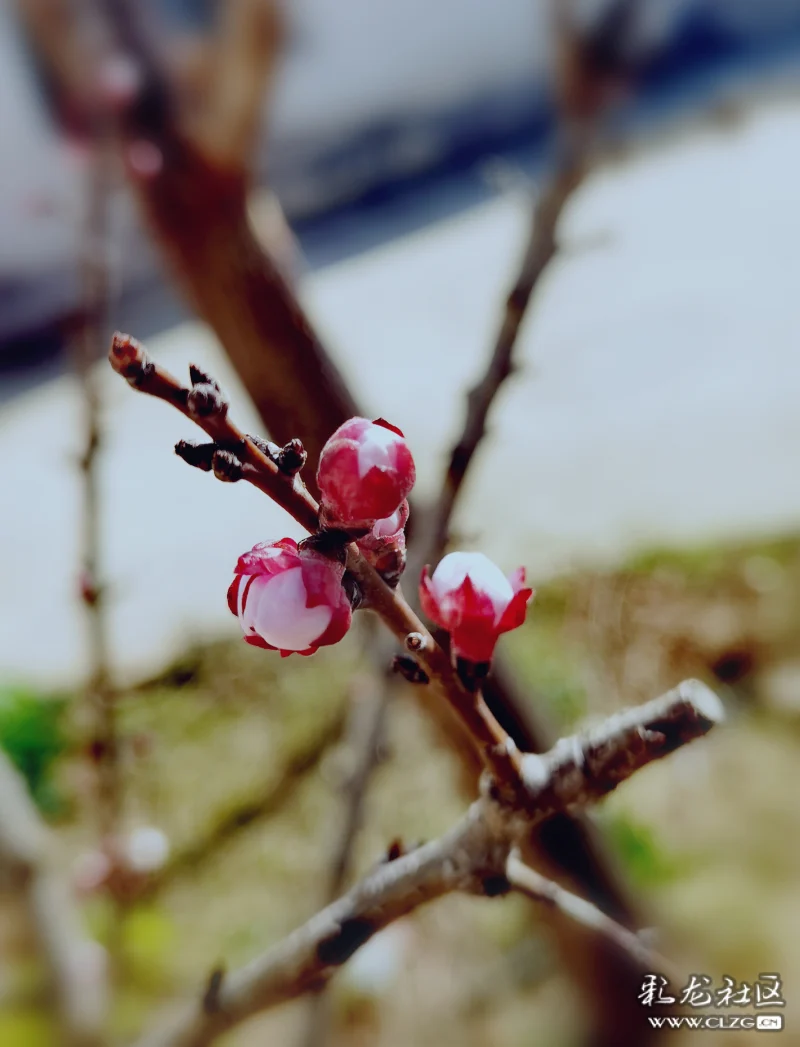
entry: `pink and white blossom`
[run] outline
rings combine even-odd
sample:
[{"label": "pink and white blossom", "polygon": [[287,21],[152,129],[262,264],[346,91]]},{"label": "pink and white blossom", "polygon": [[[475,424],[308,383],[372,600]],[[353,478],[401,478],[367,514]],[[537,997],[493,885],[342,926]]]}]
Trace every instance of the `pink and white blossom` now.
[{"label": "pink and white blossom", "polygon": [[490,662],[499,635],[523,625],[527,607],[533,596],[533,589],[525,587],[525,570],[520,568],[507,578],[489,558],[478,552],[455,552],[444,556],[431,577],[427,567],[423,570],[420,586],[421,607],[427,616],[450,634],[452,650],[455,656],[476,663]]},{"label": "pink and white blossom", "polygon": [[351,526],[369,524],[392,517],[409,494],[415,481],[414,461],[402,432],[382,419],[373,420],[357,417],[349,420],[337,429],[326,443],[321,453],[317,476],[324,514],[330,519]]},{"label": "pink and white blossom", "polygon": [[293,539],[285,538],[278,541],[259,544],[239,558],[235,571],[235,578],[228,591],[228,603],[232,613],[238,616],[246,642],[262,648],[279,650],[283,657],[295,652],[305,655],[313,654],[319,647],[337,643],[348,632],[352,617],[351,603],[342,585],[345,566],[312,549],[300,548]]}]

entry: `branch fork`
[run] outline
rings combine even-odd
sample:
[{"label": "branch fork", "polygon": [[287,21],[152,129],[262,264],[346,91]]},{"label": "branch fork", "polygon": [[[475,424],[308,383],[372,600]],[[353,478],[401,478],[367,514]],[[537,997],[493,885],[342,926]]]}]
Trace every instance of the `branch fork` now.
[{"label": "branch fork", "polygon": [[[194,1001],[151,1035],[144,1037],[136,1047],[208,1047],[217,1036],[251,1015],[312,991],[318,991],[353,953],[387,925],[452,890],[490,898],[514,890],[565,913],[650,969],[670,970],[668,963],[651,952],[642,937],[608,917],[594,906],[535,872],[520,858],[532,828],[560,810],[593,803],[650,762],[704,734],[724,717],[720,700],[699,681],[687,681],[650,703],[618,713],[591,730],[564,740],[537,761],[535,775],[526,783],[531,795],[527,808],[507,804],[488,788],[454,827],[441,837],[406,853],[393,845],[391,859],[380,862],[362,881],[269,951],[215,983],[214,1008],[207,1007],[211,981]],[[642,746],[635,759],[628,758],[631,735],[642,727]],[[665,726],[665,732],[650,730],[655,723]]]}]

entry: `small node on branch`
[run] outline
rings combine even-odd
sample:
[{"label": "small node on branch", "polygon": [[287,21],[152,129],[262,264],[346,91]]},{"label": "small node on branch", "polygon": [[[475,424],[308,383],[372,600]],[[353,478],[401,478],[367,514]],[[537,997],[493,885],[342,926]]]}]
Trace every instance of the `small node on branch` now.
[{"label": "small node on branch", "polygon": [[425,637],[422,633],[416,632],[411,632],[406,637],[404,642],[406,647],[409,651],[419,652],[425,649],[427,642]]},{"label": "small node on branch", "polygon": [[430,680],[427,674],[412,658],[402,655],[397,655],[393,660],[391,666],[391,670],[402,676],[409,682],[415,684],[428,684]]},{"label": "small node on branch", "polygon": [[202,370],[193,364],[189,364],[189,369],[190,379],[193,386],[205,384],[209,385],[221,392],[219,384],[210,374]]},{"label": "small node on branch", "polygon": [[342,581],[342,585],[349,598],[352,610],[358,610],[362,603],[363,599],[363,593],[357,580],[351,573],[346,572]]},{"label": "small node on branch", "polygon": [[205,382],[192,387],[188,394],[187,405],[190,415],[197,420],[209,418],[215,416],[222,418],[226,416],[229,406],[218,387]]},{"label": "small node on branch", "polygon": [[180,440],[175,445],[175,453],[190,466],[209,472],[212,468],[212,459],[218,449],[216,443],[203,443],[199,441],[187,440]]},{"label": "small node on branch", "polygon": [[222,966],[217,966],[210,974],[208,980],[202,999],[202,1007],[205,1014],[214,1014],[218,1012],[220,1008],[219,996],[225,975],[225,968]]},{"label": "small node on branch", "polygon": [[382,859],[382,864],[387,864],[400,858],[407,852],[400,838],[395,838],[390,842]]},{"label": "small node on branch", "polygon": [[277,463],[277,457],[280,452],[280,448],[275,444],[261,436],[257,434],[247,434],[247,438],[252,443],[269,459]]},{"label": "small node on branch", "polygon": [[82,601],[88,606],[92,607],[96,605],[101,595],[101,590],[87,571],[81,573],[79,584],[79,590]]},{"label": "small node on branch", "polygon": [[236,482],[242,479],[243,471],[243,467],[242,463],[234,453],[230,451],[222,449],[218,449],[214,451],[212,458],[212,466],[215,477],[224,482]]},{"label": "small node on branch", "polygon": [[308,456],[304,446],[300,439],[295,438],[284,445],[278,452],[276,461],[281,472],[290,477],[295,475],[304,467]]},{"label": "small node on branch", "polygon": [[135,339],[128,335],[116,331],[113,336],[109,353],[109,361],[114,370],[127,380],[129,384],[136,388],[140,386],[153,371],[154,366],[143,346]]}]

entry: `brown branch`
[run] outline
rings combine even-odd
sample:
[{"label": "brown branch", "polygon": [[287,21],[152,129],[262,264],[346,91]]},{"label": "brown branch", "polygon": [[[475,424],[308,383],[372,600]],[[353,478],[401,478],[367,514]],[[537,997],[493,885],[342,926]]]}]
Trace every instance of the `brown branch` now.
[{"label": "brown branch", "polygon": [[106,991],[103,949],[83,935],[67,886],[60,877],[50,834],[42,823],[22,779],[0,749],[0,873],[23,893],[55,998],[63,1041],[69,1047],[102,1047],[106,1005]]},{"label": "brown branch", "polygon": [[610,88],[630,75],[625,48],[639,0],[611,0],[594,24],[582,31],[577,28],[574,11],[568,0],[551,0],[556,46],[557,153],[554,167],[536,197],[521,263],[507,298],[484,374],[468,394],[464,425],[451,453],[437,502],[426,514],[421,564],[437,562],[446,548],[451,519],[470,465],[485,434],[489,411],[504,382],[513,373],[513,356],[525,315],[545,272],[558,251],[557,230],[563,210],[587,173],[593,144],[613,92]]},{"label": "brown branch", "polygon": [[107,127],[99,120],[92,128],[94,134],[86,186],[86,210],[82,237],[81,268],[84,294],[80,330],[75,340],[75,364],[82,391],[86,448],[80,460],[83,509],[81,592],[88,626],[90,671],[86,691],[94,722],[90,753],[96,764],[98,823],[102,837],[113,838],[118,831],[122,805],[122,790],[116,710],[117,695],[111,679],[108,639],[106,587],[101,576],[102,511],[99,471],[102,442],[101,422],[102,406],[93,369],[107,340],[109,293],[108,257],[109,213],[114,167]]},{"label": "brown branch", "polygon": [[227,408],[216,383],[197,381],[191,388],[184,386],[168,372],[152,361],[139,342],[129,336],[116,333],[113,338],[109,357],[112,367],[137,390],[165,401],[201,427],[220,448],[233,452],[243,465],[242,477],[270,497],[306,529],[313,531],[317,529],[319,509],[316,502],[298,476],[290,477],[284,474],[262,448],[236,426],[228,417]]},{"label": "brown branch", "polygon": [[425,563],[435,564],[446,549],[451,519],[469,467],[485,433],[488,415],[499,390],[513,370],[513,354],[527,309],[545,271],[557,252],[556,229],[565,205],[582,180],[586,169],[591,129],[581,124],[570,124],[562,129],[562,141],[554,170],[539,195],[533,211],[529,234],[518,274],[507,297],[502,318],[485,372],[467,396],[467,412],[462,430],[452,450],[438,499],[427,512],[421,525],[424,535],[421,541],[420,566]]},{"label": "brown branch", "polygon": [[640,768],[703,735],[725,717],[719,698],[699,680],[686,680],[666,694],[646,704],[621,711],[580,735],[563,738],[545,754],[525,754],[522,760],[522,778],[537,810],[548,816],[573,804],[584,805],[595,802]]},{"label": "brown branch", "polygon": [[[325,440],[342,422],[357,413],[355,402],[274,260],[265,253],[252,232],[246,211],[250,176],[243,154],[235,157],[236,145],[226,144],[224,161],[192,137],[191,129],[182,125],[159,61],[142,26],[142,12],[128,0],[103,0],[116,46],[141,72],[139,92],[117,111],[120,144],[130,178],[145,217],[181,285],[197,311],[217,334],[273,438],[280,443],[300,434],[315,465]],[[249,4],[242,0],[238,15],[230,14],[229,50],[221,60],[222,85],[210,102],[216,113],[211,122],[217,124],[224,110],[229,126],[238,128],[232,139],[241,140],[252,123],[256,99],[253,75],[243,87],[227,83],[224,72],[246,34]],[[144,141],[163,159],[157,169],[142,177],[130,162],[131,152]],[[259,56],[273,65],[279,36],[277,21],[267,27],[261,47],[254,47],[247,64]]]},{"label": "brown branch", "polygon": [[[427,691],[441,700],[433,703],[426,696],[424,704],[428,714],[447,713],[465,747],[460,751],[471,759],[473,767],[489,766],[498,781],[524,805],[527,799],[520,792],[520,754],[487,707],[480,693],[471,694],[462,686],[446,654],[406,604],[399,591],[391,591],[351,547],[348,559],[349,570],[355,575],[368,605],[384,620],[396,638],[403,639],[413,632],[422,635],[422,647],[413,654],[428,679]],[[598,1014],[610,992],[615,1000],[622,986],[633,985],[640,971],[626,968],[617,953],[606,954],[588,944],[585,930],[561,921],[557,926],[559,943],[568,958],[569,966],[597,1003]],[[570,867],[582,870],[576,876],[576,885],[582,885],[581,876],[587,877],[586,893],[594,900],[603,901],[612,888],[608,876],[591,874],[601,867],[584,830],[564,813],[560,813],[545,852],[555,849],[568,858]],[[276,473],[277,467],[260,452],[261,457],[253,460],[251,475],[241,474],[268,492],[276,490],[282,505],[297,519],[316,518],[316,504],[295,478],[291,485]],[[174,404],[190,417],[188,392],[137,351],[139,372],[122,368],[134,386],[138,385]],[[540,865],[548,860],[540,853],[548,826],[533,826],[530,839],[521,846],[526,860]],[[608,1004],[618,1015],[614,1026],[613,1014],[602,1014],[602,1029],[610,1034],[624,1020],[626,1029],[638,1021],[638,1012],[631,1008],[621,1015],[619,1006]],[[611,894],[605,908],[616,916],[633,919],[619,895]],[[212,437],[218,435],[219,418],[201,417],[200,423]],[[269,484],[258,472],[262,460],[267,463]],[[226,427],[229,423],[227,408],[222,412]],[[426,689],[418,686],[415,690],[424,694]],[[610,1042],[607,1036],[597,1043]]]},{"label": "brown branch", "polygon": [[[535,757],[537,770],[527,775],[530,805],[526,811],[497,802],[488,794],[475,803],[463,820],[442,838],[379,867],[341,899],[323,910],[273,949],[216,983],[213,1008],[208,1008],[206,991],[168,1023],[140,1041],[139,1047],[206,1047],[221,1033],[254,1014],[320,988],[356,950],[387,925],[437,897],[455,890],[490,896],[504,893],[513,887],[507,876],[509,855],[532,826],[553,815],[552,798],[557,797],[564,808],[592,803],[619,785],[642,766],[703,735],[722,718],[722,707],[715,695],[697,681],[689,681],[652,703],[617,714],[592,731],[562,741],[544,757]],[[629,756],[633,731],[640,741],[634,757]]]},{"label": "brown branch", "polygon": [[[228,454],[225,479],[239,478],[248,481],[268,495],[298,522],[313,533],[318,529],[319,508],[296,472],[290,477],[282,473],[277,463],[250,437],[245,435],[230,419],[227,404],[214,380],[192,368],[193,388],[184,387],[172,376],[149,358],[140,344],[128,336],[118,334],[113,337],[109,358],[113,368],[137,390],[164,400],[203,428],[217,446]],[[518,753],[486,705],[480,693],[468,691],[461,682],[447,655],[407,604],[399,590],[391,590],[361,554],[353,542],[347,546],[347,568],[359,587],[365,606],[374,611],[401,642],[411,633],[419,633],[421,641],[415,657],[427,675],[431,691],[446,703],[464,727],[476,753],[499,781],[513,788],[518,784]],[[205,468],[211,464],[201,457],[190,463]],[[235,464],[231,474],[231,459]]]},{"label": "brown branch", "polygon": [[218,6],[218,25],[209,46],[210,52],[209,87],[199,125],[193,137],[202,152],[221,166],[245,170],[250,168],[251,155],[259,136],[261,118],[285,39],[284,15],[278,0],[223,0]]},{"label": "brown branch", "polygon": [[496,845],[483,814],[483,805],[476,804],[463,821],[444,837],[380,867],[338,901],[327,907],[271,950],[224,979],[218,990],[215,1009],[209,1013],[198,999],[167,1024],[141,1040],[140,1047],[205,1047],[224,1031],[253,1014],[320,988],[355,952],[379,931],[424,903],[455,889],[480,891],[482,880],[478,869],[489,874],[502,866],[502,855],[493,855]]}]

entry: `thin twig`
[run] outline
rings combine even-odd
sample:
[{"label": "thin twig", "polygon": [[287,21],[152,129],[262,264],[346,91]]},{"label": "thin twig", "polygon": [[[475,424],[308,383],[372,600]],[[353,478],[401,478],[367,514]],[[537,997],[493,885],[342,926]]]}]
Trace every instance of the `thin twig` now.
[{"label": "thin twig", "polygon": [[[231,420],[227,404],[215,382],[207,375],[194,371],[196,382],[190,390],[148,357],[141,345],[128,335],[115,334],[109,355],[111,366],[137,390],[164,400],[200,426],[218,446],[234,456],[237,462],[236,476],[251,483],[269,496],[309,531],[316,532],[319,525],[319,508],[298,474],[286,476],[252,438],[244,434]],[[446,702],[463,725],[477,754],[500,782],[515,788],[518,781],[518,753],[505,732],[488,709],[479,691],[472,693],[464,687],[448,657],[406,602],[400,591],[390,589],[360,553],[354,542],[347,546],[347,568],[359,586],[365,604],[380,617],[401,642],[411,633],[419,633],[423,641],[414,656],[428,676],[430,689]]]},{"label": "thin twig", "polygon": [[324,757],[342,736],[346,718],[344,707],[305,745],[296,750],[288,759],[277,780],[273,776],[259,794],[238,804],[185,847],[177,852],[160,872],[154,874],[138,898],[151,898],[167,889],[184,875],[195,875],[210,858],[219,854],[220,850],[244,829],[261,823],[286,807],[298,788],[319,765]]},{"label": "thin twig", "polygon": [[538,195],[533,211],[528,238],[519,270],[506,300],[502,317],[485,372],[468,394],[466,415],[461,433],[452,449],[438,499],[421,526],[423,530],[421,563],[436,563],[446,548],[451,519],[468,470],[486,430],[487,417],[500,388],[513,371],[513,354],[527,309],[541,278],[557,251],[556,228],[565,205],[581,182],[586,169],[592,128],[571,122],[562,128],[558,155],[553,173]]},{"label": "thin twig", "polygon": [[[512,886],[506,875],[508,856],[532,827],[554,814],[553,799],[557,798],[560,809],[593,803],[648,763],[701,736],[722,719],[722,708],[716,696],[697,681],[689,681],[647,705],[619,712],[590,732],[564,740],[541,758],[527,780],[532,804],[524,811],[497,801],[486,793],[447,835],[377,868],[349,892],[259,958],[225,977],[216,988],[214,1009],[205,1008],[206,988],[179,1014],[139,1042],[139,1047],[207,1047],[216,1037],[249,1016],[319,988],[363,945],[381,929],[427,902],[455,890],[491,896],[507,892]],[[634,758],[630,758],[631,735],[634,731],[641,742]]]},{"label": "thin twig", "polygon": [[524,318],[545,273],[558,252],[557,229],[564,209],[588,171],[593,146],[612,95],[608,84],[624,79],[631,71],[626,47],[639,0],[611,0],[592,26],[579,30],[573,6],[566,0],[550,0],[558,57],[556,65],[556,159],[552,170],[535,195],[528,234],[519,269],[508,294],[485,371],[467,397],[467,409],[462,431],[453,446],[438,499],[423,517],[420,564],[437,562],[446,548],[451,519],[468,470],[485,433],[489,411],[504,382],[514,371],[513,357]]},{"label": "thin twig", "polygon": [[107,337],[109,285],[108,262],[109,218],[112,166],[108,140],[100,128],[92,146],[86,189],[86,214],[84,222],[81,265],[84,289],[84,304],[80,334],[76,342],[75,360],[83,397],[83,411],[86,445],[80,461],[83,503],[83,536],[81,590],[89,633],[89,679],[86,693],[94,715],[94,733],[90,750],[97,767],[97,799],[100,836],[110,839],[117,835],[122,808],[122,789],[116,716],[116,694],[111,678],[108,636],[106,587],[101,575],[102,547],[102,511],[99,473],[102,444],[101,421],[102,405],[92,367],[100,360]]},{"label": "thin twig", "polygon": [[[151,229],[175,275],[197,311],[216,332],[274,440],[281,444],[301,433],[313,466],[329,433],[358,411],[351,393],[276,262],[261,248],[249,224],[247,205],[251,180],[250,149],[241,145],[257,128],[258,84],[267,82],[275,62],[280,33],[277,20],[264,19],[262,46],[252,48],[242,61],[249,69],[241,90],[224,72],[243,41],[248,44],[249,20],[258,9],[252,0],[235,0],[240,13],[228,16],[224,56],[209,99],[211,110],[204,124],[218,127],[223,117],[235,131],[220,157],[203,130],[197,138],[174,105],[168,76],[143,23],[145,16],[140,5],[127,0],[96,0],[105,11],[115,48],[139,72],[139,88],[116,112],[118,138],[129,179]],[[142,143],[162,162],[143,175],[134,161]],[[259,60],[266,63],[259,73],[254,66]]]},{"label": "thin twig", "polygon": [[352,751],[355,758],[354,765],[345,785],[345,807],[340,834],[333,851],[326,890],[327,900],[331,901],[340,895],[350,872],[353,848],[362,823],[367,787],[378,761],[388,712],[390,692],[383,681],[369,675],[356,678],[353,687],[354,693]]}]

